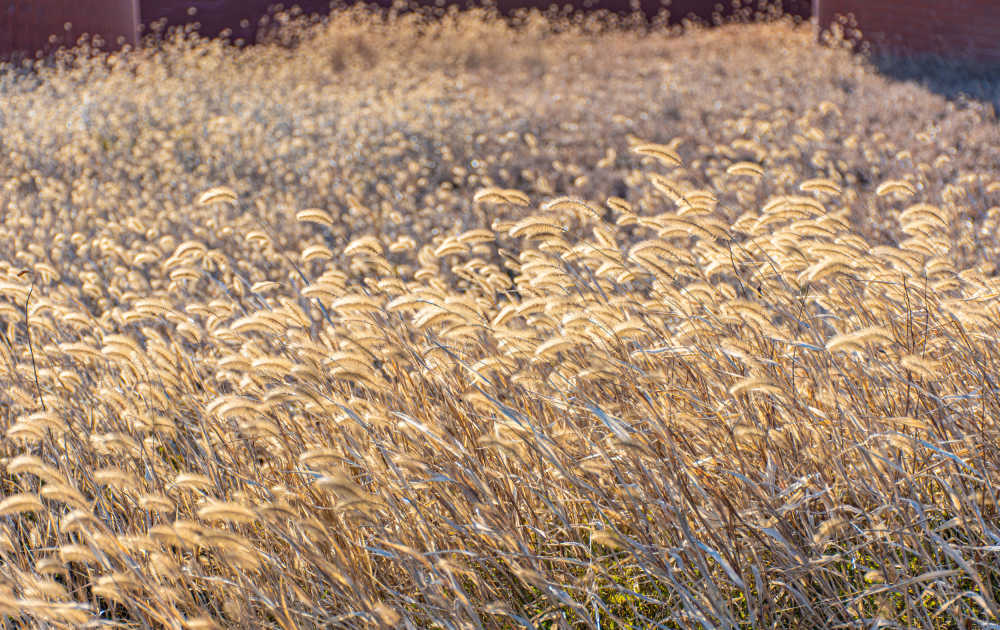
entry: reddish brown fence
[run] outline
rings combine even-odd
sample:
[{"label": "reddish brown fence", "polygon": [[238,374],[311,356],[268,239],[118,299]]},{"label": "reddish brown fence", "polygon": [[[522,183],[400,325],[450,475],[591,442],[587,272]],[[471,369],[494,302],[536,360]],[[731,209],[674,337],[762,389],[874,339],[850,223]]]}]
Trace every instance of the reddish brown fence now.
[{"label": "reddish brown fence", "polygon": [[[235,36],[252,42],[260,23],[274,0],[0,0],[0,56],[19,51],[29,53],[75,42],[82,34],[97,35],[111,47],[119,43],[135,43],[140,29],[158,21],[174,26],[197,23],[202,34],[215,35],[227,29]],[[880,51],[940,53],[1000,64],[1000,0],[782,0],[785,12],[804,17],[816,14],[821,30],[827,29],[841,16],[850,15],[866,41]],[[603,9],[619,13],[629,13],[638,9],[650,18],[666,8],[674,22],[691,15],[710,21],[716,16],[734,13],[733,0],[494,0],[498,10],[508,14],[519,8],[532,7],[545,8],[551,4],[568,5],[578,10]],[[307,13],[328,9],[329,0],[292,0]],[[480,0],[447,0],[448,4],[468,6]],[[742,0],[742,6],[755,5],[760,0]],[[438,0],[416,0],[427,5],[436,5]],[[393,0],[376,0],[386,7]]]},{"label": "reddish brown fence", "polygon": [[[253,41],[261,20],[277,0],[0,0],[0,56],[19,50],[28,54],[75,42],[84,33],[100,36],[110,47],[120,42],[135,43],[139,31],[157,23],[173,26],[196,24],[203,35],[214,36],[225,30],[231,31],[233,37]],[[715,15],[728,15],[734,12],[734,0],[494,0],[494,4],[504,15],[525,7],[546,8],[554,4],[581,10],[602,9],[624,14],[639,10],[649,18],[667,8],[673,22],[692,15],[710,22]],[[286,0],[285,7],[296,5],[306,12],[321,12],[329,9],[330,0]],[[781,0],[785,12],[805,17],[811,14],[811,0]],[[466,7],[481,4],[482,0],[446,0],[446,4]],[[438,0],[416,0],[417,4],[436,6]],[[761,0],[740,0],[743,6],[755,6]],[[387,8],[393,0],[373,0]]]},{"label": "reddish brown fence", "polygon": [[[143,23],[147,26],[159,20],[165,20],[168,25],[178,25],[196,22],[200,25],[200,33],[213,36],[225,29],[231,30],[234,37],[253,38],[259,18],[266,15],[268,6],[274,4],[276,0],[141,0],[141,14]],[[502,14],[509,15],[518,9],[527,8],[545,9],[552,5],[569,6],[577,10],[591,10],[602,9],[621,14],[627,14],[639,10],[650,19],[664,9],[668,10],[672,21],[676,22],[691,15],[710,22],[715,15],[732,15],[737,9],[734,5],[752,8],[757,6],[760,0],[686,0],[494,0],[493,4]],[[782,0],[781,5],[784,12],[808,18],[812,10],[812,0]],[[297,5],[305,12],[320,12],[329,8],[330,0],[294,0],[284,2],[286,7]],[[466,7],[481,5],[482,0],[447,0],[446,4]],[[392,6],[394,0],[366,0],[384,7]],[[416,0],[417,5],[436,6],[435,0]]]},{"label": "reddish brown fence", "polygon": [[[155,23],[162,21],[169,27],[196,23],[201,34],[208,36],[216,36],[224,30],[231,31],[233,39],[242,38],[251,42],[257,31],[261,18],[268,16],[269,8],[281,5],[278,0],[139,0],[141,9],[141,22],[145,30]],[[282,5],[286,7],[297,6],[307,13],[329,11],[330,0],[295,0]]]},{"label": "reddish brown fence", "polygon": [[30,54],[38,50],[51,49],[59,45],[76,42],[81,35],[86,34],[99,36],[110,45],[136,42],[139,19],[138,0],[0,0],[0,54],[18,51]]},{"label": "reddish brown fence", "polygon": [[[51,50],[60,45],[72,44],[83,34],[98,35],[111,48],[120,43],[136,43],[138,31],[157,23],[173,26],[196,23],[202,34],[212,36],[229,29],[234,37],[253,41],[261,21],[276,0],[0,0],[0,56],[18,51],[30,54],[40,50]],[[603,9],[622,14],[640,10],[649,18],[666,8],[673,22],[693,15],[709,22],[717,15],[732,15],[740,7],[755,7],[761,0],[641,0],[493,0],[500,13],[509,14],[520,8],[533,7],[543,9],[555,4],[581,10]],[[804,17],[811,15],[811,0],[780,0],[785,12]],[[285,3],[286,8],[296,4],[307,13],[329,10],[330,0],[293,0]],[[447,4],[471,6],[483,0],[447,0]],[[416,0],[417,4],[436,6],[437,0]],[[373,0],[388,8],[393,0]]]},{"label": "reddish brown fence", "polygon": [[853,15],[851,21],[861,33],[862,39],[879,52],[910,53],[933,53],[960,57],[990,63],[1000,63],[1000,0],[817,0],[817,16],[821,29],[828,29],[839,16]]}]

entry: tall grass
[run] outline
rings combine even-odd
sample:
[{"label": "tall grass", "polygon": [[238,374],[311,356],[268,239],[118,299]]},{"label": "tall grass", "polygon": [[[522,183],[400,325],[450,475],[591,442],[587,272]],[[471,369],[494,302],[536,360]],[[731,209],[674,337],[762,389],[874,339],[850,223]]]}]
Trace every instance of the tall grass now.
[{"label": "tall grass", "polygon": [[976,103],[952,104],[915,86],[888,84],[857,59],[812,45],[809,29],[782,22],[673,34],[528,15],[517,27],[471,13],[434,22],[345,11],[271,45],[242,51],[184,36],[128,55],[64,56],[55,62],[0,70],[0,234],[0,429],[0,616],[7,627],[109,625],[143,628],[572,627],[991,627],[997,617],[998,323],[997,233],[1000,197],[995,118]]}]

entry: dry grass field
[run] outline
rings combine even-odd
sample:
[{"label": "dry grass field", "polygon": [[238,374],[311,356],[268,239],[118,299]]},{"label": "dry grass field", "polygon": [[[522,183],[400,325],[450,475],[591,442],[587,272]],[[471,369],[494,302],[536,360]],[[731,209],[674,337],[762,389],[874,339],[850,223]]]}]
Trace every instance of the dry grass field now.
[{"label": "dry grass field", "polygon": [[353,9],[314,26],[292,26],[268,45],[242,50],[185,37],[125,55],[70,54],[33,66],[0,69],[0,627],[139,628],[995,628],[1000,621],[1000,277],[1000,131],[991,105],[889,80],[841,50],[816,46],[811,28],[786,21],[677,32],[620,23],[525,16],[515,28],[479,12],[429,22],[415,15],[383,20]]}]

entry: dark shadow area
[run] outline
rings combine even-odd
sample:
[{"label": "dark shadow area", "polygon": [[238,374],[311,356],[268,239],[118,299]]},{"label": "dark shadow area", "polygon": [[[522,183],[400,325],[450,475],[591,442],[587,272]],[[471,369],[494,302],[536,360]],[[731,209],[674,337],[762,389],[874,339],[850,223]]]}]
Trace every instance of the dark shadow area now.
[{"label": "dark shadow area", "polygon": [[935,93],[942,95],[951,100],[967,100],[978,101],[992,107],[995,115],[1000,109],[1000,64],[971,61],[933,54],[899,54],[884,53],[871,55],[870,59],[876,69],[887,77],[899,81],[913,82]]}]

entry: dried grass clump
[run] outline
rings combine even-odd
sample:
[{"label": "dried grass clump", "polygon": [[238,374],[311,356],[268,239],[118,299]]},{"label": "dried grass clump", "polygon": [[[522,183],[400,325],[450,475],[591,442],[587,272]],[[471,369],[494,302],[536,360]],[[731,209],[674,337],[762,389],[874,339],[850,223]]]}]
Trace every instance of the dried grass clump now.
[{"label": "dried grass clump", "polygon": [[0,409],[0,614],[8,623],[68,628],[109,619],[128,627],[669,627],[969,627],[994,625],[1000,609],[997,490],[1000,180],[996,123],[986,109],[952,104],[915,86],[890,85],[846,53],[814,47],[809,31],[786,23],[732,26],[679,36],[531,15],[515,28],[472,12],[432,22],[348,10],[270,45],[241,51],[183,36],[143,51],[0,70]]}]

